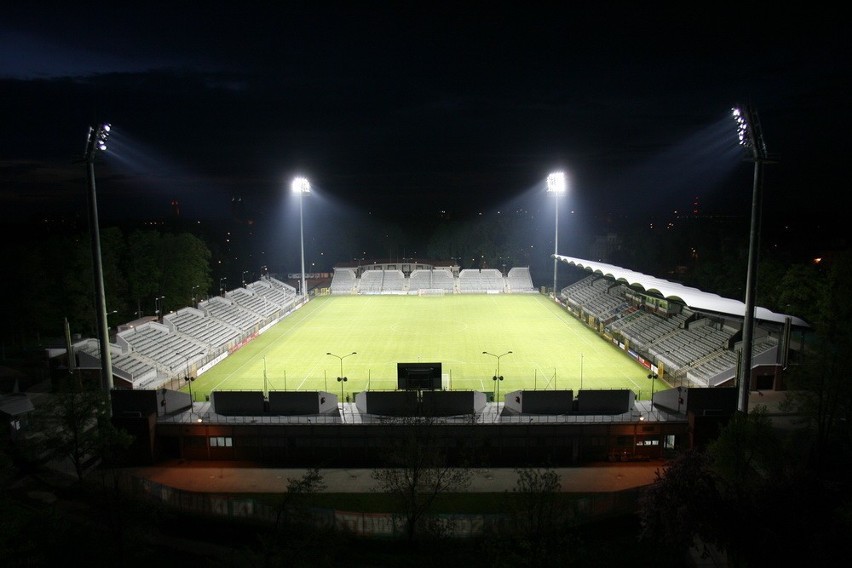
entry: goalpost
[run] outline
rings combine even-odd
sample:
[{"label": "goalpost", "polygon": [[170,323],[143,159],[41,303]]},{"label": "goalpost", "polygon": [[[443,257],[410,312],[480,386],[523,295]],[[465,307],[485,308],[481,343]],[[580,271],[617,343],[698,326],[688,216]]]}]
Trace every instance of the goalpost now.
[{"label": "goalpost", "polygon": [[446,291],[445,289],[418,289],[418,296],[444,296]]}]

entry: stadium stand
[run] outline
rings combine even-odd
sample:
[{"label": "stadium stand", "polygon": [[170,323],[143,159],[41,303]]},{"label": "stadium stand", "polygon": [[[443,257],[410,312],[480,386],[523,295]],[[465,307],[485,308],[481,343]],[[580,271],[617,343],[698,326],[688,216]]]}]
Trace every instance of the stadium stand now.
[{"label": "stadium stand", "polygon": [[293,287],[279,281],[268,278],[263,278],[262,280],[248,284],[247,288],[253,293],[264,298],[268,302],[277,305],[281,310],[286,311],[291,309],[296,299],[296,291]]},{"label": "stadium stand", "polygon": [[[229,350],[261,328],[285,317],[298,303],[295,287],[265,275],[259,281],[248,283],[245,287],[226,292],[225,297],[214,297],[200,303],[195,307],[187,307],[162,316],[162,323],[153,318],[143,318],[119,331],[110,347],[113,373],[121,388],[142,389],[160,388],[171,381],[180,380],[193,369],[227,354]],[[79,358],[92,366],[99,365],[100,355],[97,339],[86,339],[72,345]]]},{"label": "stadium stand", "polygon": [[238,305],[231,298],[214,297],[209,300],[199,303],[199,309],[205,313],[239,329],[248,330],[260,324],[263,318],[258,314]]},{"label": "stadium stand", "polygon": [[266,276],[261,279],[260,283],[261,282],[265,282],[269,284],[273,287],[282,290],[287,294],[292,297],[296,297],[296,289],[292,286],[274,278],[275,277]]},{"label": "stadium stand", "polygon": [[193,308],[185,308],[175,313],[164,316],[164,323],[170,330],[182,333],[207,345],[213,350],[237,341],[241,334],[240,329],[215,318],[207,316],[200,310]]},{"label": "stadium stand", "polygon": [[266,297],[255,294],[244,288],[238,288],[225,294],[226,297],[234,301],[234,303],[264,318],[268,318],[280,311],[281,307],[276,303],[271,303]]},{"label": "stadium stand", "polygon": [[409,279],[409,291],[414,292],[418,292],[422,290],[442,290],[452,292],[455,288],[455,280],[451,271],[444,269],[417,269],[411,272]]},{"label": "stadium stand", "polygon": [[357,284],[355,272],[352,268],[335,268],[330,287],[330,294],[352,294],[356,289]]},{"label": "stadium stand", "polygon": [[500,293],[505,291],[505,282],[503,277],[499,270],[495,269],[462,269],[459,274],[459,291],[462,293]]},{"label": "stadium stand", "polygon": [[116,334],[116,343],[123,352],[132,351],[154,362],[155,367],[163,371],[173,373],[187,364],[186,354],[201,354],[207,351],[206,345],[201,342],[180,333],[172,333],[167,326],[154,322],[150,322],[138,327]]},{"label": "stadium stand", "polygon": [[384,270],[382,285],[382,293],[404,293],[407,289],[407,282],[403,273],[401,270]]},{"label": "stadium stand", "polygon": [[[131,351],[122,352],[116,346],[111,345],[111,356],[114,375],[130,387],[136,389],[143,389],[156,385],[159,374],[154,362]],[[97,339],[92,338],[81,341],[74,345],[74,349],[82,365],[98,366],[100,361],[100,351]]]},{"label": "stadium stand", "polygon": [[530,272],[528,267],[514,267],[509,270],[507,277],[507,290],[514,293],[529,292],[536,292],[531,277]]},{"label": "stadium stand", "polygon": [[[295,306],[298,300],[295,288],[274,278],[264,277],[258,281],[228,292],[222,297],[214,297],[200,303],[197,308],[189,307],[164,315],[161,322],[145,319],[117,333],[110,349],[114,374],[122,388],[142,389],[159,388],[172,380],[178,380],[203,363],[221,356],[252,334],[259,331],[260,326],[270,324],[286,316]],[[93,365],[99,364],[100,356],[97,340],[87,339],[73,345],[76,353]]]},{"label": "stadium stand", "polygon": [[[715,387],[730,383],[735,378],[741,342],[736,342],[739,330],[736,319],[729,323],[723,314],[709,316],[680,303],[667,303],[666,313],[661,313],[651,304],[647,306],[631,305],[627,297],[628,288],[622,283],[596,273],[584,277],[562,289],[558,297],[578,315],[594,317],[605,334],[615,337],[632,351],[664,367],[670,378],[677,377],[695,387]],[[776,364],[778,355],[778,339],[770,336],[756,337],[753,356],[756,364]]]},{"label": "stadium stand", "polygon": [[385,271],[380,269],[372,269],[363,272],[359,280],[358,291],[362,294],[381,294]]}]

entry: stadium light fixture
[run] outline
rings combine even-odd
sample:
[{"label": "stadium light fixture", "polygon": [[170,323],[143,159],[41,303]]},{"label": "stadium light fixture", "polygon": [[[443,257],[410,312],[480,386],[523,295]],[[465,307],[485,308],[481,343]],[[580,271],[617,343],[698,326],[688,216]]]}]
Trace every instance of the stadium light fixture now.
[{"label": "stadium light fixture", "polygon": [[555,227],[554,250],[553,279],[553,298],[556,299],[557,281],[557,266],[558,262],[556,257],[558,254],[558,215],[559,195],[567,191],[567,182],[564,172],[555,172],[548,175],[546,183],[547,188],[547,192],[554,194]]},{"label": "stadium light fixture", "polygon": [[482,354],[491,356],[496,358],[497,362],[496,374],[491,378],[495,383],[496,390],[495,395],[495,402],[499,403],[499,382],[503,381],[504,377],[500,373],[500,361],[503,356],[510,354],[512,354],[512,350],[498,355],[485,351],[483,351]]},{"label": "stadium light fixture", "polygon": [[301,256],[301,279],[300,284],[303,301],[307,300],[307,295],[305,271],[304,237],[303,226],[303,195],[311,191],[310,183],[305,177],[296,177],[291,184],[291,190],[299,195],[300,232]]},{"label": "stadium light fixture", "polygon": [[748,401],[751,378],[756,285],[762,202],[763,165],[768,162],[768,156],[757,114],[750,105],[732,108],[732,114],[736,123],[738,142],[748,153],[749,158],[754,164],[751,217],[744,319],[742,336],[743,340],[740,361],[737,373],[738,389],[738,411],[748,413]]},{"label": "stadium light fixture", "polygon": [[97,153],[106,151],[107,147],[106,143],[112,128],[107,122],[96,127],[90,126],[88,132],[86,145],[83,159],[87,167],[87,180],[89,215],[89,225],[96,297],[96,310],[101,368],[101,386],[106,393],[113,389],[113,378],[106,303],[103,272],[101,246],[99,234],[98,212],[94,166],[94,161]]}]

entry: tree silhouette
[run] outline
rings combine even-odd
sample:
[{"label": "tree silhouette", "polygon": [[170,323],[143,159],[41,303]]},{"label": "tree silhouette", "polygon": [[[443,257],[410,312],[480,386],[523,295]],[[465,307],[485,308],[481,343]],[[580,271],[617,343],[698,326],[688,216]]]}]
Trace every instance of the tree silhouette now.
[{"label": "tree silhouette", "polygon": [[466,489],[471,480],[471,472],[468,468],[450,466],[436,436],[436,429],[440,427],[432,417],[405,417],[400,419],[394,431],[397,436],[387,455],[388,466],[374,469],[371,475],[378,485],[379,490],[391,496],[396,506],[396,513],[402,518],[407,539],[412,541],[426,528],[425,521],[438,495]]}]

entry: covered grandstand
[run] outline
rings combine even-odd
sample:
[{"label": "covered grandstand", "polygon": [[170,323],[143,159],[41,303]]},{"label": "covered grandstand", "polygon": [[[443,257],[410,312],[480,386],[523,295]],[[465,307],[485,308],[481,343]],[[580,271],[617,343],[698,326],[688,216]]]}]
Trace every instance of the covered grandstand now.
[{"label": "covered grandstand", "polygon": [[[630,354],[672,384],[700,387],[731,386],[736,378],[742,347],[742,325],[745,315],[744,303],[676,283],[607,264],[564,256],[555,256],[559,261],[589,272],[587,276],[560,290],[558,298],[573,314]],[[781,372],[787,363],[791,348],[795,345],[791,338],[793,329],[802,332],[809,328],[807,322],[795,316],[776,313],[758,306],[755,310],[757,325],[754,334],[752,372],[754,389],[783,389]]]}]

